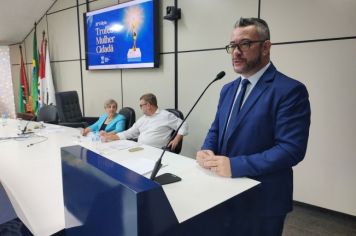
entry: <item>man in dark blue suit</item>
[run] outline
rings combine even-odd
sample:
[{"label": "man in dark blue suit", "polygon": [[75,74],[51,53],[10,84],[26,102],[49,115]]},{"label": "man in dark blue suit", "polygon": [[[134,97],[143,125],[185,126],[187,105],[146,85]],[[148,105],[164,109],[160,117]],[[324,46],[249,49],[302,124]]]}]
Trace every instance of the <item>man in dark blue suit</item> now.
[{"label": "man in dark blue suit", "polygon": [[[250,222],[245,235],[277,236],[282,234],[285,215],[292,210],[293,190],[293,173],[292,168],[304,158],[308,141],[311,112],[307,89],[302,83],[288,77],[278,71],[270,61],[270,50],[271,46],[269,29],[266,21],[256,18],[241,18],[235,25],[230,43],[226,47],[227,52],[232,55],[232,64],[235,72],[242,75],[235,80],[227,84],[222,88],[215,118],[208,133],[201,150],[197,154],[197,161],[199,165],[223,177],[248,177],[261,182],[260,191],[257,196],[259,209],[254,223]],[[245,204],[257,204],[255,200]]]}]

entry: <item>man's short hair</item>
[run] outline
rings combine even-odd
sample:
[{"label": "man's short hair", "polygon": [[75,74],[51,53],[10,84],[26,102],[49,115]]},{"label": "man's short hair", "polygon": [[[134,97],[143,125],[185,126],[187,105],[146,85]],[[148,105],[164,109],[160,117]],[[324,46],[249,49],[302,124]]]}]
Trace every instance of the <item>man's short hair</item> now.
[{"label": "man's short hair", "polygon": [[151,105],[155,106],[155,107],[159,106],[157,104],[157,99],[155,95],[151,93],[149,93],[142,95],[140,98],[140,100],[143,100]]},{"label": "man's short hair", "polygon": [[257,18],[245,18],[241,17],[235,24],[234,28],[240,27],[244,27],[248,26],[253,25],[255,26],[260,38],[260,40],[270,40],[270,33],[268,25],[263,19]]}]

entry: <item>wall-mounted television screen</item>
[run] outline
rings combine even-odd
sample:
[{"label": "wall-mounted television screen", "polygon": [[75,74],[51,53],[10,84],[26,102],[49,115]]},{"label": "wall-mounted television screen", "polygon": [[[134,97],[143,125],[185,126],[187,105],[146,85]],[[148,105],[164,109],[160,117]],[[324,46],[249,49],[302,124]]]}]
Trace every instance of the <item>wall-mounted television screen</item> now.
[{"label": "wall-mounted television screen", "polygon": [[84,13],[85,29],[86,59],[86,68],[90,70],[103,69],[143,68],[151,68],[159,66],[159,44],[158,21],[158,0],[134,0],[128,2],[94,11]]}]

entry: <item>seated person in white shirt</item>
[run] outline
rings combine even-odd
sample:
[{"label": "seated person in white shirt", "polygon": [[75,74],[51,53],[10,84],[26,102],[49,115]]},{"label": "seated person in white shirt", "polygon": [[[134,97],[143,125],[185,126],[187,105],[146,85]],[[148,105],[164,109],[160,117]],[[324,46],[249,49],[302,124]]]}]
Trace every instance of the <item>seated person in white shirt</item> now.
[{"label": "seated person in white shirt", "polygon": [[[177,129],[181,123],[183,121],[170,112],[165,110],[161,110],[158,108],[156,96],[151,93],[141,95],[140,100],[140,107],[144,115],[137,120],[132,127],[125,131],[114,134],[104,134],[101,138],[105,141],[132,139],[138,138],[138,144],[144,144],[160,148],[164,147],[170,139],[172,131]],[[186,123],[184,123],[178,132],[176,136],[168,145],[173,151],[181,140],[182,140],[183,136],[188,134],[188,127]]]}]

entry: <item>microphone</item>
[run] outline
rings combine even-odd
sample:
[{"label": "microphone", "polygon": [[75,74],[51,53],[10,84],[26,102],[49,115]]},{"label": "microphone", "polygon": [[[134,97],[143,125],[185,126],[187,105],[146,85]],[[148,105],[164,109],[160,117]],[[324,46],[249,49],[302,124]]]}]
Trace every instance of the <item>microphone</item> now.
[{"label": "microphone", "polygon": [[36,118],[35,114],[30,120],[29,119],[25,126],[21,132],[22,135],[26,133],[25,132],[27,131],[27,128],[30,122],[34,120]]},{"label": "microphone", "polygon": [[165,153],[169,144],[174,138],[183,124],[187,119],[208,88],[210,87],[210,85],[224,77],[226,73],[222,70],[221,72],[217,74],[213,81],[210,82],[201,94],[188,113],[174,133],[166,144],[160,157],[156,162],[151,174],[150,179],[162,185],[177,182],[181,180],[181,178],[175,175],[170,173],[166,173],[156,177],[156,176],[158,172],[162,166],[162,164],[161,164],[163,156]]}]

